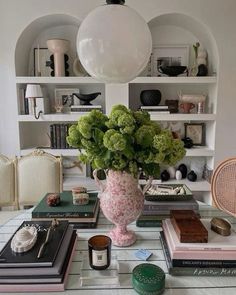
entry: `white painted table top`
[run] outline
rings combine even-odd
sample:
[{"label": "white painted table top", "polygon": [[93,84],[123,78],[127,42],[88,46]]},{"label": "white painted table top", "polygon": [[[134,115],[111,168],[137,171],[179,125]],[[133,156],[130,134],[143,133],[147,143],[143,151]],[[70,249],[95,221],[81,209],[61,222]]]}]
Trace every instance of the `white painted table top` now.
[{"label": "white painted table top", "polygon": [[[66,291],[61,293],[52,292],[49,294],[84,295],[88,295],[92,294],[101,295],[117,295],[124,294],[126,295],[137,294],[133,289],[131,283],[131,274],[134,267],[143,262],[135,257],[134,252],[139,249],[149,249],[153,254],[148,261],[159,266],[166,272],[166,286],[165,295],[223,295],[236,295],[236,277],[187,277],[181,276],[177,277],[171,276],[167,273],[167,268],[159,238],[160,227],[152,228],[142,228],[136,227],[135,222],[128,227],[136,232],[137,236],[137,242],[133,245],[126,248],[112,247],[112,253],[117,255],[120,265],[119,276],[120,282],[120,286],[116,288],[102,287],[81,287],[79,280],[81,260],[82,254],[87,251],[87,240],[92,236],[98,234],[105,234],[114,226],[100,213],[99,222],[96,229],[83,229],[77,230],[78,236],[78,244],[70,272],[68,282],[66,287]],[[23,220],[31,220],[31,212],[27,211],[11,219],[6,223],[0,227],[0,250],[4,246]],[[221,212],[216,209],[201,203],[200,208],[202,218],[217,216],[227,217],[225,213]],[[233,223],[236,227],[236,219],[231,217],[227,219]],[[39,294],[43,293],[34,293],[34,295]]]}]

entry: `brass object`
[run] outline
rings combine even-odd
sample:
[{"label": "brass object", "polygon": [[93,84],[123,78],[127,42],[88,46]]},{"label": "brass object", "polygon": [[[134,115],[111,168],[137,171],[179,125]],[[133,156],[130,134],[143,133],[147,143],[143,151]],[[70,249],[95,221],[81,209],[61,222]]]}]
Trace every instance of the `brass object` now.
[{"label": "brass object", "polygon": [[231,233],[231,224],[226,220],[221,218],[215,217],[211,219],[211,230],[212,230],[217,233],[223,236],[229,236]]}]

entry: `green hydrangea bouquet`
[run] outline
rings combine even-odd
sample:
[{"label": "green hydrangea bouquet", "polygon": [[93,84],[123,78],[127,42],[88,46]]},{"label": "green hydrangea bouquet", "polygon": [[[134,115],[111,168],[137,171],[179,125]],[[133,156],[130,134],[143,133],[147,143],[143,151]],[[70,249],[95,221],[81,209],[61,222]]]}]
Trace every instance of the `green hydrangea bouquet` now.
[{"label": "green hydrangea bouquet", "polygon": [[69,145],[80,150],[80,160],[85,163],[91,163],[94,169],[111,169],[117,171],[125,171],[132,174],[135,178],[141,170],[147,176],[159,177],[160,171],[160,164],[173,165],[185,156],[185,151],[182,140],[173,138],[171,131],[167,130],[162,130],[160,126],[155,122],[151,121],[149,113],[145,111],[133,111],[127,108],[123,105],[117,105],[112,108],[110,116],[107,116],[100,111],[96,110],[92,110],[88,115],[84,115],[79,119],[77,124],[73,125],[69,128],[69,134],[67,138]]}]

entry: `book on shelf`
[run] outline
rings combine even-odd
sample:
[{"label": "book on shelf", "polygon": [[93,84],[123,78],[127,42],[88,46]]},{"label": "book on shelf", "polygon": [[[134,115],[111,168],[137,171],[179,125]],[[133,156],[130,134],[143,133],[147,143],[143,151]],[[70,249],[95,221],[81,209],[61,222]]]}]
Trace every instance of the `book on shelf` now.
[{"label": "book on shelf", "polygon": [[60,205],[53,207],[47,205],[46,198],[47,200],[47,193],[32,211],[32,218],[36,219],[37,218],[93,218],[96,211],[96,206],[99,205],[99,200],[96,193],[88,192],[89,196],[89,202],[87,205],[79,206],[73,204],[73,199],[71,191],[65,191],[60,194]]},{"label": "book on shelf", "polygon": [[[5,267],[1,267],[0,270],[0,276],[7,276],[28,275],[58,275],[61,273],[63,265],[71,239],[72,239],[73,230],[73,226],[69,225],[66,232],[57,255],[56,256],[55,260],[52,266],[33,266],[29,264],[25,263],[24,266],[20,267],[19,268],[17,264],[14,268],[14,264],[12,264],[12,267],[8,267],[8,265]],[[22,262],[24,259],[24,255],[21,255]],[[36,259],[34,256],[32,262]]]},{"label": "book on shelf", "polygon": [[72,114],[74,112],[78,113],[77,112],[81,113],[80,112],[82,113],[85,112],[90,112],[92,110],[102,110],[102,106],[100,105],[73,105],[71,106],[71,110]]},{"label": "book on shelf", "polygon": [[163,251],[165,258],[169,274],[176,276],[236,276],[236,267],[229,267],[231,268],[223,267],[216,267],[212,266],[208,267],[177,267],[173,266],[171,258],[167,244],[165,240],[165,236],[164,235],[160,233],[160,240],[162,245]]},{"label": "book on shelf", "polygon": [[61,277],[60,281],[50,280],[50,276],[44,275],[46,276],[40,276],[38,280],[36,275],[35,278],[32,278],[25,276],[25,278],[19,278],[18,282],[17,279],[9,276],[4,282],[0,284],[0,291],[5,292],[19,292],[19,290],[22,292],[37,292],[64,291],[67,283],[68,278],[71,265],[76,247],[77,243],[77,236],[75,230],[74,232],[69,245],[67,249],[66,257],[64,260],[63,267],[62,271],[59,276]]},{"label": "book on shelf", "polygon": [[160,234],[160,239],[162,239],[164,246],[164,247],[168,248],[168,251],[171,261],[173,267],[198,267],[202,268],[207,267],[212,267],[216,268],[218,267],[227,268],[231,268],[235,267],[236,269],[236,260],[225,260],[205,259],[172,259],[171,256],[169,247],[168,247],[166,239],[163,231],[161,231]]},{"label": "book on shelf", "polygon": [[143,110],[168,110],[168,106],[166,105],[159,105],[157,106],[140,106],[140,109]]},{"label": "book on shelf", "polygon": [[68,143],[66,141],[66,136],[67,138],[69,127],[72,125],[69,123],[67,124],[54,124],[50,125],[50,147],[53,149],[66,149],[70,148]]},{"label": "book on shelf", "polygon": [[210,252],[211,250],[218,251],[236,251],[236,233],[232,232],[230,236],[223,236],[218,234],[211,230],[211,228],[210,219],[201,219],[201,221],[208,232],[208,242],[206,243],[182,243],[180,242],[175,230],[170,219],[166,219],[163,223],[165,228],[164,232],[168,232],[174,248],[173,247],[174,250],[191,251],[208,251]]},{"label": "book on shelf", "polygon": [[162,225],[162,220],[170,217],[168,216],[170,215],[145,215],[141,214],[136,221],[136,226],[141,227],[161,227]]},{"label": "book on shelf", "polygon": [[0,253],[0,268],[11,267],[35,267],[46,266],[44,267],[52,266],[55,261],[57,254],[59,250],[68,226],[70,224],[66,221],[60,222],[56,229],[53,233],[53,238],[51,242],[47,246],[47,250],[44,256],[40,259],[35,259],[39,251],[40,246],[45,240],[47,233],[47,231],[51,224],[51,221],[43,221],[39,222],[31,221],[24,221],[18,228],[15,233],[21,228],[28,225],[35,225],[39,230],[38,231],[37,242],[31,250],[27,252],[23,255],[15,255],[11,248],[11,242],[13,235],[11,238],[6,244]]}]

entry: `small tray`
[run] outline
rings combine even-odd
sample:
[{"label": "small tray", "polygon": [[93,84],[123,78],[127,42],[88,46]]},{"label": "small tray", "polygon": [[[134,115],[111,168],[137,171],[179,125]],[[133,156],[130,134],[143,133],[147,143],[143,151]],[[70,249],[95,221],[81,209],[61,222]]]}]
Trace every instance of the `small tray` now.
[{"label": "small tray", "polygon": [[160,186],[173,188],[180,187],[184,189],[185,190],[185,194],[177,195],[168,194],[160,195],[154,195],[148,194],[146,191],[145,195],[145,199],[149,201],[183,201],[192,199],[193,197],[191,190],[184,184],[170,184],[166,185],[160,184],[155,184],[151,186],[153,187]]},{"label": "small tray", "polygon": [[87,286],[99,288],[100,287],[112,288],[120,285],[119,280],[119,263],[117,259],[116,255],[112,255],[111,260],[110,266],[107,269],[103,270],[96,270],[92,269],[89,265],[89,260],[87,256],[84,256],[82,261],[80,273],[80,285],[83,286]]}]

